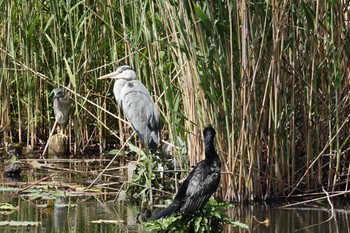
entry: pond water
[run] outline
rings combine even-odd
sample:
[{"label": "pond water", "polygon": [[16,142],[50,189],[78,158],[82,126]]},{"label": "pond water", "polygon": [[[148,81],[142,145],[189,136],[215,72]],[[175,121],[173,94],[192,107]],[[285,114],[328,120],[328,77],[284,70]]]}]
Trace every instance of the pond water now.
[{"label": "pond water", "polygon": [[[19,209],[10,214],[0,214],[0,221],[14,221],[39,222],[39,226],[0,226],[0,232],[24,232],[73,232],[82,233],[105,232],[143,232],[141,224],[137,223],[136,218],[137,220],[138,209],[134,206],[121,203],[100,202],[99,198],[93,197],[84,197],[80,198],[64,198],[63,202],[67,204],[71,202],[73,206],[68,206],[49,208],[40,207],[37,203],[19,198],[13,198],[9,203],[19,207]],[[111,221],[108,224],[107,220]]]},{"label": "pond water", "polygon": [[[47,171],[43,174],[36,173],[36,178],[28,170],[20,181],[6,178],[0,174],[0,203],[8,203],[17,208],[12,211],[0,211],[0,232],[73,232],[77,233],[114,232],[146,232],[145,227],[137,221],[141,206],[131,204],[123,200],[114,200],[117,192],[101,193],[90,193],[79,194],[77,178],[82,183],[91,177],[91,175],[72,174],[68,172],[63,172],[53,177],[48,183],[42,182],[41,189],[45,190],[45,186],[50,186],[50,190],[54,186],[54,190],[72,190],[73,185],[76,192],[67,192],[51,193],[50,196],[45,195],[34,197],[27,193],[19,195],[15,194],[19,187],[23,188],[43,177],[54,173]],[[333,218],[328,203],[325,201],[316,205],[300,206],[292,208],[283,208],[277,205],[258,204],[246,206],[236,206],[228,211],[233,220],[247,224],[250,230],[227,226],[224,232],[257,232],[261,233],[280,232],[337,232],[341,233],[350,232],[350,208],[346,202],[341,204],[335,202]],[[50,207],[50,201],[55,195],[55,207]],[[112,183],[113,179],[109,178],[104,180]],[[119,173],[121,178],[124,173]]]},{"label": "pond water", "polygon": [[[73,207],[46,208],[38,207],[38,204],[21,198],[16,198],[6,199],[12,204],[19,207],[17,210],[9,214],[0,213],[0,221],[16,221],[39,222],[39,226],[0,226],[0,232],[76,232],[80,233],[109,232],[147,232],[142,225],[136,220],[139,212],[138,207],[120,202],[115,203],[107,202],[102,202],[96,197],[87,197],[77,199],[65,198],[64,202],[68,203],[70,202],[75,203]],[[226,228],[224,232],[257,232],[261,233],[276,232],[340,232],[338,233],[350,232],[350,214],[349,209],[337,209],[335,212],[335,217],[328,221],[331,215],[328,209],[318,208],[281,209],[273,206],[256,205],[252,206],[232,209],[233,219],[247,224],[250,228],[249,230],[237,228]],[[269,218],[269,224],[258,223],[257,220],[262,221]],[[1,202],[3,202],[4,197],[3,195]]]},{"label": "pond water", "polygon": [[[229,232],[249,232],[268,233],[272,232],[285,233],[300,232],[304,233],[311,232],[326,233],[330,232],[339,233],[346,233],[350,232],[350,208],[347,207],[343,209],[336,208],[334,217],[332,219],[330,209],[322,207],[304,207],[285,209],[278,206],[255,205],[253,206],[244,208],[239,216],[235,217],[234,218],[249,225],[249,231],[239,230]],[[257,220],[262,222],[266,219],[269,219],[269,224],[258,223]]]}]

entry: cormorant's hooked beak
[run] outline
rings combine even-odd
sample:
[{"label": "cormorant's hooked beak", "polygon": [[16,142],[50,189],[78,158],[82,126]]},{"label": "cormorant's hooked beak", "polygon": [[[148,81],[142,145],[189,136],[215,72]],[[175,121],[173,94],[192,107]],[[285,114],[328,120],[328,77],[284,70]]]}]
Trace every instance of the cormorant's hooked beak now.
[{"label": "cormorant's hooked beak", "polygon": [[99,80],[110,78],[114,78],[112,79],[116,78],[116,76],[121,72],[119,71],[115,71],[113,72],[112,72],[103,76],[102,76],[97,79]]}]

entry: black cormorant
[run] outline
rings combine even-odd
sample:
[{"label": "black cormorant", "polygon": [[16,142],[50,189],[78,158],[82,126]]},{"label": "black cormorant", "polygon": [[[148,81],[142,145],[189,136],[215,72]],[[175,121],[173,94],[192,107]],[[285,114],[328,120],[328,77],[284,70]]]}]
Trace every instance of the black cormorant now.
[{"label": "black cormorant", "polygon": [[215,130],[210,126],[205,128],[203,132],[205,144],[205,159],[198,163],[193,169],[180,187],[172,203],[166,208],[157,213],[148,220],[154,220],[164,218],[174,213],[180,213],[186,215],[194,213],[194,212],[203,208],[211,196],[218,188],[220,181],[220,175],[221,163],[218,155],[216,152],[214,145]]}]

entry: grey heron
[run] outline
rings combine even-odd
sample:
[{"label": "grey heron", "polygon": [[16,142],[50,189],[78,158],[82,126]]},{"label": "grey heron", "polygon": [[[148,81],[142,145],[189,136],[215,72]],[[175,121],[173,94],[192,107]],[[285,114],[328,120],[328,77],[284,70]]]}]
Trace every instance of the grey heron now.
[{"label": "grey heron", "polygon": [[200,162],[195,166],[180,187],[172,203],[166,208],[157,213],[148,220],[164,219],[173,213],[180,213],[186,215],[192,214],[192,213],[203,208],[211,196],[217,189],[220,183],[221,171],[221,163],[218,155],[216,152],[214,145],[215,130],[210,126],[205,128],[203,132],[205,145],[205,159]]},{"label": "grey heron", "polygon": [[53,102],[53,106],[56,123],[59,124],[61,133],[64,131],[68,123],[69,117],[71,110],[71,101],[68,92],[61,88],[56,88],[52,91],[54,92]]},{"label": "grey heron", "polygon": [[144,85],[140,81],[136,79],[136,73],[129,65],[124,65],[117,68],[117,70],[98,79],[105,79],[110,78],[115,79],[113,90],[117,102],[123,111],[124,115],[137,133],[143,145],[152,150],[156,149],[160,143],[160,138],[159,134],[160,128],[160,115],[158,110],[149,93]]}]

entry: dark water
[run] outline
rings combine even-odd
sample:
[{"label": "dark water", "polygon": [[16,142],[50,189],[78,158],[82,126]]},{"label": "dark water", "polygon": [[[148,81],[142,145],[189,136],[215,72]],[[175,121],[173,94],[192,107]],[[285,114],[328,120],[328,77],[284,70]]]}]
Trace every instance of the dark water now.
[{"label": "dark water", "polygon": [[[84,233],[101,232],[142,232],[142,226],[136,222],[137,208],[120,203],[101,203],[93,197],[89,198],[73,198],[74,207],[62,207],[48,208],[38,207],[37,203],[35,203],[19,198],[14,198],[10,203],[19,206],[19,210],[9,214],[0,214],[0,221],[20,221],[39,222],[40,226],[28,226],[24,227],[20,226],[0,226],[0,232],[23,232],[46,232],[80,232]],[[113,220],[113,223],[92,223],[92,221],[97,221],[99,220]],[[71,198],[68,198],[64,201],[69,202]]]},{"label": "dark water", "polygon": [[[0,203],[10,203],[18,209],[11,212],[0,212],[0,232],[73,232],[77,233],[114,232],[146,232],[145,228],[136,219],[140,211],[139,207],[123,201],[114,200],[115,195],[100,195],[92,193],[90,195],[78,196],[60,196],[55,201],[55,208],[46,208],[50,198],[43,197],[32,200],[27,195],[13,196],[14,192],[3,190],[4,187],[16,187],[16,181],[5,179],[3,175],[0,175]],[[249,225],[249,230],[238,228],[226,227],[224,232],[256,232],[261,233],[320,232],[350,233],[350,208],[346,201],[341,204],[334,202],[334,215],[333,217],[328,203],[326,201],[317,206],[298,206],[298,208],[280,208],[280,206],[270,206],[262,204],[240,207],[236,207],[229,210],[229,214],[234,221],[238,221]],[[77,179],[83,184],[90,176],[62,173],[65,174],[56,176],[51,180],[64,182],[73,185],[77,185]],[[42,177],[52,173],[47,173],[33,178],[33,174],[29,175],[25,174],[21,181],[23,187],[23,183],[35,181]],[[30,222],[40,224],[36,226],[5,226],[1,225],[6,221],[14,221],[14,224]],[[55,189],[63,191],[68,188],[63,188],[58,185],[55,187],[50,186],[50,190]],[[111,181],[107,179],[103,182]]]},{"label": "dark water", "polygon": [[[75,207],[46,208],[38,207],[38,203],[33,202],[19,198],[12,198],[9,203],[19,207],[19,210],[9,214],[0,214],[0,221],[27,221],[40,222],[40,226],[30,226],[26,227],[16,226],[0,226],[0,232],[75,232],[82,233],[105,232],[146,232],[142,225],[136,221],[137,215],[139,211],[138,207],[126,204],[124,202],[108,203],[101,203],[97,197],[83,198],[67,198],[63,201],[69,204],[69,200],[74,203]],[[350,232],[350,213],[349,209],[336,209],[334,218],[330,220],[331,214],[328,209],[317,208],[282,209],[275,207],[259,205],[233,209],[233,219],[248,224],[250,228],[249,230],[234,228],[226,228],[225,232],[257,232],[261,233],[276,232],[340,232],[338,233]],[[111,220],[116,221],[113,223],[91,223],[97,220]],[[258,223],[256,220],[262,221],[268,218],[270,222],[269,224]]]},{"label": "dark water", "polygon": [[[330,209],[322,207],[302,207],[285,209],[278,206],[254,205],[255,206],[246,207],[241,210],[233,218],[249,225],[250,229],[249,231],[239,230],[234,230],[230,232],[239,232],[278,233],[287,233],[296,232],[305,233],[309,232],[330,233],[346,233],[350,232],[350,207],[339,206],[334,209],[334,215],[331,219],[332,215]],[[261,222],[269,218],[269,224],[258,223],[257,220]]]}]

